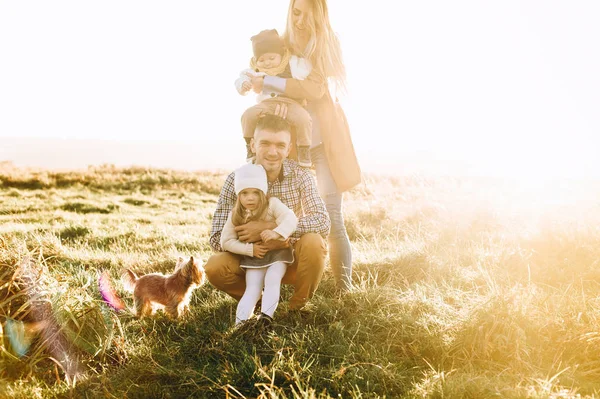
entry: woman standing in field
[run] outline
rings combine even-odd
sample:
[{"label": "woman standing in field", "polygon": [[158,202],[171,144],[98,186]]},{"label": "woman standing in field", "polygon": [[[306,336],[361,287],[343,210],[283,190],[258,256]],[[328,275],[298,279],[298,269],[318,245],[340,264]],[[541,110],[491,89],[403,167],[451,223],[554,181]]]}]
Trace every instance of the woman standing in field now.
[{"label": "woman standing in field", "polygon": [[[352,256],[350,242],[345,228],[342,210],[342,193],[359,184],[361,180],[361,173],[351,140],[349,128],[346,118],[336,98],[335,103],[330,93],[330,84],[334,89],[334,94],[337,90],[346,91],[346,75],[339,42],[331,27],[326,0],[291,0],[288,12],[286,30],[283,36],[284,41],[293,54],[309,60],[312,67],[310,74],[303,80],[289,79],[272,76],[256,77],[251,80],[255,92],[275,96],[281,94],[294,98],[305,98],[308,102],[307,109],[313,120],[311,154],[317,177],[317,183],[331,220],[331,232],[329,236],[330,262],[338,287],[347,290],[351,289]],[[276,109],[275,114],[285,118],[287,114],[287,106],[282,102]]]}]

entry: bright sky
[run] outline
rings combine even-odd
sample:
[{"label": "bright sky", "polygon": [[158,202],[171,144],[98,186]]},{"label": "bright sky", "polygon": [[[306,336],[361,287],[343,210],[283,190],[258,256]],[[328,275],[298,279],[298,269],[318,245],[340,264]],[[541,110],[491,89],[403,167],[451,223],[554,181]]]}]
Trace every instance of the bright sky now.
[{"label": "bright sky", "polygon": [[[329,0],[332,23],[341,40],[347,67],[350,93],[343,102],[352,130],[354,143],[363,169],[399,168],[402,163],[426,160],[453,160],[472,165],[471,170],[499,174],[600,176],[600,45],[600,1],[528,1],[449,1]],[[97,1],[0,1],[0,137],[48,137],[93,139],[194,141],[200,158],[234,166],[244,157],[239,119],[244,109],[253,104],[253,96],[240,97],[232,86],[241,69],[245,68],[251,55],[250,36],[265,28],[284,30],[288,2],[284,0],[186,1],[113,0]]]}]

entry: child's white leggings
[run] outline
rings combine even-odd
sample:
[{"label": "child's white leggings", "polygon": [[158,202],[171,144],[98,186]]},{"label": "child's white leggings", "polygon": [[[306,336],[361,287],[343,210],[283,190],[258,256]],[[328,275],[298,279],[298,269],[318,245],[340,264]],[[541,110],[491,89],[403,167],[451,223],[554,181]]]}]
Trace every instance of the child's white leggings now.
[{"label": "child's white leggings", "polygon": [[236,324],[248,319],[253,313],[255,306],[262,294],[261,312],[266,314],[272,317],[279,303],[281,281],[286,271],[287,265],[282,262],[276,262],[268,267],[257,269],[246,269],[246,289],[238,304],[236,315]]}]

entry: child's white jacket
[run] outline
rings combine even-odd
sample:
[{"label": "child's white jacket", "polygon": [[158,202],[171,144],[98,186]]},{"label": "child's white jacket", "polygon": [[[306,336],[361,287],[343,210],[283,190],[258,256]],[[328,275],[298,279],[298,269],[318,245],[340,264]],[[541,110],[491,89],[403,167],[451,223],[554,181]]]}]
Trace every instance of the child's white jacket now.
[{"label": "child's white jacket", "polygon": [[[290,70],[293,78],[299,80],[304,80],[310,73],[312,69],[312,65],[309,60],[292,55],[289,60]],[[250,68],[241,71],[239,78],[235,82],[235,86],[238,92],[242,95],[246,95],[247,93],[242,92],[242,84],[246,81],[250,82],[250,78],[246,74],[248,73],[252,76],[265,76],[266,74],[262,72],[258,72]],[[257,95],[256,101],[258,103],[266,99],[271,97],[269,93],[262,93]]]},{"label": "child's white jacket", "polygon": [[[282,235],[282,240],[286,240],[296,229],[298,223],[298,219],[292,210],[285,205],[277,198],[271,196],[269,203],[267,214],[265,221],[275,221],[278,226],[272,230]],[[242,255],[253,257],[253,244],[241,242],[238,238],[235,228],[232,222],[232,213],[230,212],[221,233],[220,243],[223,250]]]}]

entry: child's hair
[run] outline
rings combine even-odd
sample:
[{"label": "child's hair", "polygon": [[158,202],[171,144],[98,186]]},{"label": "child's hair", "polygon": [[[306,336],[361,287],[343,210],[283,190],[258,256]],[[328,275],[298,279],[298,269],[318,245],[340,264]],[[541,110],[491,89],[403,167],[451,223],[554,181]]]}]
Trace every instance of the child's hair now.
[{"label": "child's hair", "polygon": [[258,190],[259,194],[259,200],[257,208],[254,212],[249,212],[245,209],[241,203],[239,194],[235,204],[232,210],[232,225],[237,226],[247,223],[251,221],[257,221],[266,219],[269,204],[269,200],[267,196],[260,190]]}]

